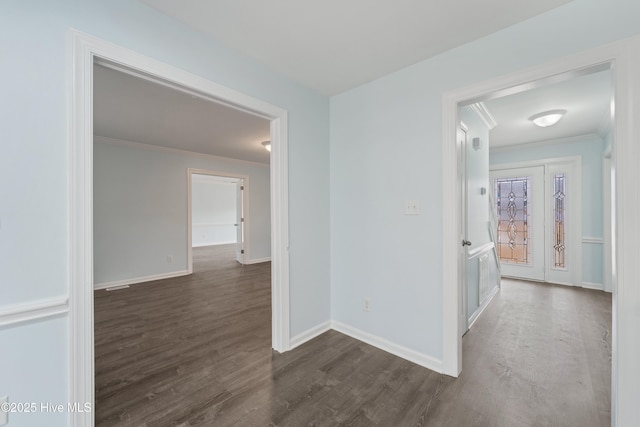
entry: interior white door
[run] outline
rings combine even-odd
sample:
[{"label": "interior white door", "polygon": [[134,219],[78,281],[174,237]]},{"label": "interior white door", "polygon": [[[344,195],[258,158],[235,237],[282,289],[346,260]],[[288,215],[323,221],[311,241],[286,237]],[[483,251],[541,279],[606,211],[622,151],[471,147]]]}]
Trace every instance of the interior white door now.
[{"label": "interior white door", "polygon": [[544,165],[524,168],[493,170],[490,174],[498,220],[497,243],[497,250],[501,265],[501,271],[503,276],[539,281],[545,281],[545,255],[544,246],[545,232],[544,223],[545,219],[544,198]]},{"label": "interior white door", "polygon": [[458,169],[459,173],[458,180],[460,184],[460,209],[462,213],[460,217],[460,225],[461,235],[459,236],[460,244],[460,251],[459,255],[461,260],[459,271],[462,287],[460,295],[459,326],[459,335],[463,335],[469,330],[468,315],[468,290],[469,286],[467,272],[468,253],[469,245],[464,243],[467,242],[468,224],[467,199],[468,195],[468,188],[466,168],[467,168],[467,140],[468,132],[466,127],[461,122],[457,132],[457,139]]},{"label": "interior white door", "polygon": [[236,204],[237,202],[236,211],[236,260],[243,265],[245,262],[245,247],[244,243],[245,239],[245,226],[244,203],[244,180],[241,179],[236,182]]}]

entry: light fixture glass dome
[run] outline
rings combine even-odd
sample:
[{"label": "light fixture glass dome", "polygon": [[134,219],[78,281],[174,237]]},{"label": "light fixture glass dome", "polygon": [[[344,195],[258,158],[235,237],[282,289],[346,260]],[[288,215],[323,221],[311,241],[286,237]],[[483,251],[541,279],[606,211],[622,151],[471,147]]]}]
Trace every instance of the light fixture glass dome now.
[{"label": "light fixture glass dome", "polygon": [[548,127],[553,125],[557,123],[563,116],[566,112],[566,110],[552,110],[533,115],[529,118],[534,124],[540,127]]},{"label": "light fixture glass dome", "polygon": [[271,145],[270,141],[264,141],[261,143],[267,151],[271,152]]}]

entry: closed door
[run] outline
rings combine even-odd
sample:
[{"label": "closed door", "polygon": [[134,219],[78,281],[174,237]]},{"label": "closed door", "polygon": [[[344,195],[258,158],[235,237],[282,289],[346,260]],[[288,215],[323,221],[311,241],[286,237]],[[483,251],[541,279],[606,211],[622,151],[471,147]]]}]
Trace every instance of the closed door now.
[{"label": "closed door", "polygon": [[545,262],[544,241],[545,237],[544,220],[544,166],[497,170],[490,173],[493,188],[498,220],[497,241],[497,251],[500,259],[502,275],[512,277],[538,281],[545,281]]}]

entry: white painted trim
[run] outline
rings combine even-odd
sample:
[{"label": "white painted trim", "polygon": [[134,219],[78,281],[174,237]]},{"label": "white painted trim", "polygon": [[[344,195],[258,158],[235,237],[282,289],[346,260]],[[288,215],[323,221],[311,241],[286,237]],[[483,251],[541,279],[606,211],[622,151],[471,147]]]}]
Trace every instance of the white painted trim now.
[{"label": "white painted trim", "polygon": [[290,343],[290,349],[293,349],[309,341],[330,330],[331,330],[331,321],[326,321],[295,336],[291,338]]},{"label": "white painted trim", "polygon": [[490,242],[468,251],[468,258],[469,260],[492,250],[495,246],[493,242]]},{"label": "white painted trim", "polygon": [[363,331],[351,326],[338,321],[331,321],[332,329],[394,355],[439,373],[442,373],[442,361],[441,361],[430,356],[405,347],[369,333]]},{"label": "white painted trim", "polygon": [[604,244],[604,239],[599,237],[591,237],[583,236],[582,239],[582,243],[585,244]]},{"label": "white painted trim", "polygon": [[586,282],[582,282],[582,286],[583,288],[597,290],[604,291],[604,285],[601,283]]},{"label": "white painted trim", "polygon": [[[71,29],[68,34],[70,61],[68,80],[70,97],[69,108],[69,220],[69,267],[70,287],[69,304],[70,326],[69,373],[69,402],[94,402],[93,263],[93,71],[94,59],[101,59],[121,69],[131,70],[176,86],[193,90],[199,95],[240,108],[271,120],[271,142],[272,146],[270,172],[271,197],[272,293],[272,347],[279,352],[289,350],[290,343],[288,198],[288,136],[287,111],[268,103],[175,67],[84,33]],[[94,412],[75,412],[70,415],[70,426],[89,427],[94,425]]]},{"label": "white painted trim", "polygon": [[44,299],[0,307],[0,328],[11,327],[37,320],[41,320],[68,313],[69,309],[69,301],[66,296],[60,297]]},{"label": "white painted trim", "polygon": [[577,163],[581,164],[582,157],[579,155],[571,156],[550,158],[530,160],[516,162],[502,163],[495,163],[490,165],[490,171],[496,171],[508,169],[515,169],[519,168],[541,166],[558,164],[565,163]]},{"label": "white painted trim", "polygon": [[167,147],[149,144],[100,136],[95,135],[95,141],[101,143],[130,148],[142,149],[152,151],[164,152],[172,154],[177,154],[191,156],[213,160],[236,163],[267,168],[270,166],[264,163],[218,156],[190,151],[186,150]]},{"label": "white painted trim", "polygon": [[468,321],[468,329],[472,329],[471,328],[481,315],[486,309],[497,294],[500,289],[500,286],[496,285],[485,299],[481,304],[470,317]]},{"label": "white painted trim", "polygon": [[[235,226],[235,223],[196,223],[192,224],[192,227],[228,227]],[[235,240],[234,242],[231,243],[235,243]]]},{"label": "white painted trim", "polygon": [[231,241],[213,242],[209,242],[194,244],[192,244],[192,248],[200,247],[213,246],[217,246],[230,244],[234,244],[238,243],[235,240]]},{"label": "white painted trim", "polygon": [[520,149],[537,148],[562,144],[566,144],[578,142],[583,142],[589,139],[596,139],[603,140],[600,135],[594,133],[586,134],[563,138],[545,140],[523,143],[509,144],[489,147],[491,152],[499,151],[520,150]]},{"label": "white painted trim", "polygon": [[485,125],[490,131],[497,126],[497,122],[486,106],[483,102],[480,102],[469,105],[469,106],[475,113]]},{"label": "white painted trim", "polygon": [[271,257],[262,257],[264,258],[260,258],[245,260],[245,265],[255,264],[267,262],[271,262]]},{"label": "white painted trim", "polygon": [[191,274],[188,270],[181,270],[177,271],[152,275],[114,281],[94,284],[94,290],[98,290],[103,289],[124,286],[131,285],[153,281],[184,276]]},{"label": "white painted trim", "polygon": [[638,414],[637,398],[640,394],[640,366],[637,362],[640,358],[640,347],[637,343],[637,307],[640,303],[640,287],[635,286],[640,273],[639,253],[636,242],[640,240],[640,226],[636,214],[640,208],[640,199],[633,197],[617,198],[615,194],[636,194],[640,175],[640,144],[639,113],[636,109],[640,102],[640,89],[635,78],[640,72],[640,37],[636,36],[509,74],[447,92],[443,96],[442,182],[443,200],[442,210],[443,256],[443,369],[446,374],[458,376],[462,369],[461,338],[458,333],[460,279],[458,273],[461,260],[458,248],[460,234],[458,201],[461,185],[459,177],[455,143],[458,123],[458,106],[480,101],[489,94],[510,90],[542,80],[553,80],[566,73],[579,73],[594,67],[611,67],[615,82],[616,116],[614,129],[616,141],[613,157],[616,170],[614,202],[615,217],[614,230],[625,230],[625,233],[613,233],[614,244],[613,263],[618,269],[614,273],[612,371],[612,426],[634,425]]}]

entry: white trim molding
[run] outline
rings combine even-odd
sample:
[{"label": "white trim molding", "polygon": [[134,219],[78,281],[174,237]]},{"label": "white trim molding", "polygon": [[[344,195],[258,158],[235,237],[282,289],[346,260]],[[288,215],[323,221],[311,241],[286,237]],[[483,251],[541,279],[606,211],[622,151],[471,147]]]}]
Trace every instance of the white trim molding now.
[{"label": "white trim molding", "polygon": [[474,324],[480,316],[486,309],[497,294],[500,290],[500,286],[496,284],[489,294],[476,310],[470,317],[468,321],[468,329],[471,329]]},{"label": "white trim molding", "polygon": [[311,340],[332,329],[331,326],[331,321],[326,321],[295,336],[291,338],[290,343],[290,349],[293,349]]},{"label": "white trim molding", "polygon": [[136,284],[159,280],[184,276],[191,274],[188,270],[181,270],[179,271],[171,272],[152,275],[115,281],[99,283],[94,284],[94,290],[106,289],[107,288],[121,287]]},{"label": "white trim molding", "polygon": [[379,349],[439,373],[443,373],[442,361],[425,354],[416,351],[392,342],[388,340],[363,331],[339,321],[331,321],[332,329],[336,331],[373,346]]},{"label": "white trim molding", "polygon": [[492,250],[495,246],[494,242],[489,242],[485,244],[473,249],[468,251],[468,259],[472,259]]},{"label": "white trim molding", "polygon": [[[288,138],[287,111],[271,104],[170,65],[71,28],[68,34],[70,58],[68,81],[70,97],[69,146],[69,268],[70,286],[69,305],[70,327],[69,372],[69,402],[93,402],[94,398],[93,227],[93,67],[96,60],[115,69],[188,92],[196,96],[224,104],[270,120],[272,152],[270,158],[272,271],[272,347],[279,352],[288,350],[290,345],[288,197]],[[92,427],[94,423],[94,413],[73,412],[69,417],[70,426]]]},{"label": "white trim molding", "polygon": [[588,289],[604,291],[604,286],[602,283],[582,282],[582,287]]},{"label": "white trim molding", "polygon": [[271,257],[263,257],[265,258],[261,258],[251,259],[245,260],[245,265],[256,264],[260,263],[269,262],[271,261]]},{"label": "white trim molding", "polygon": [[42,320],[60,315],[65,314],[69,311],[69,301],[67,296],[44,299],[0,307],[0,328],[10,327],[38,320]]},{"label": "white trim molding", "polygon": [[204,247],[211,246],[218,246],[223,245],[234,244],[238,243],[234,240],[235,241],[230,241],[210,242],[206,242],[194,244],[192,242],[192,248]]},{"label": "white trim molding", "polygon": [[604,244],[604,239],[599,237],[593,237],[583,236],[582,239],[582,243],[585,244]]},{"label": "white trim molding", "polygon": [[497,126],[497,122],[486,106],[483,102],[479,102],[469,105],[469,106],[483,122],[488,129],[491,130]]}]

